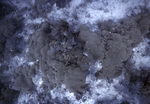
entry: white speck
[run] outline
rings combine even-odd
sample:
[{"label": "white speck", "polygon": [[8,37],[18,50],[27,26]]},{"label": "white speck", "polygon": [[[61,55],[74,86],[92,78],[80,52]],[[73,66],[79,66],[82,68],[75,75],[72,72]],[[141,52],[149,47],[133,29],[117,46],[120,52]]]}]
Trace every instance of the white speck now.
[{"label": "white speck", "polygon": [[100,61],[98,61],[95,63],[95,67],[98,72],[100,69],[102,69],[102,63],[101,65]]},{"label": "white speck", "polygon": [[88,57],[88,54],[85,52],[83,52],[83,56],[84,55]]},{"label": "white speck", "polygon": [[36,76],[32,78],[34,84],[38,86],[39,87],[42,85],[43,81],[41,76],[35,75]]},{"label": "white speck", "polygon": [[29,64],[30,66],[34,65],[34,62],[28,62],[28,66]]},{"label": "white speck", "polygon": [[26,48],[25,52],[27,53],[29,50],[29,48]]}]

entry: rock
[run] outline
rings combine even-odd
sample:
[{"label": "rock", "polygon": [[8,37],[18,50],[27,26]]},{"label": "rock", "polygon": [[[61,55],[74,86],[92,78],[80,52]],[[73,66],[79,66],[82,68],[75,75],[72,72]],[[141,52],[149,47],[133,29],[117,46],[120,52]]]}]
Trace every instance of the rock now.
[{"label": "rock", "polygon": [[150,19],[148,18],[144,18],[138,23],[140,24],[138,24],[142,34],[144,35],[148,33],[150,29]]},{"label": "rock", "polygon": [[26,77],[22,74],[17,76],[16,77],[15,84],[13,85],[15,85],[17,90],[25,92],[29,92],[29,91],[33,90],[34,85],[31,78]]},{"label": "rock", "polygon": [[91,32],[86,26],[82,25],[80,28],[80,30],[79,39],[84,42],[85,42],[85,50],[86,50],[88,54],[93,55],[91,56],[95,59],[100,59],[100,60],[104,58],[104,45],[101,38],[95,33]]},{"label": "rock", "polygon": [[[100,30],[102,27],[102,33],[101,35],[97,35],[96,33],[90,31],[87,26],[81,25],[80,29],[79,38],[85,45],[85,49],[89,56],[91,55],[95,61],[100,60],[102,64],[103,67],[101,71],[100,71],[95,74],[100,78],[114,78],[118,76],[122,73],[123,62],[127,61],[132,54],[132,49],[138,45],[142,40],[142,34],[138,27],[138,24],[136,20],[132,18],[131,19],[127,18],[120,21],[120,24],[114,23],[111,22],[113,21],[107,21],[107,23],[101,23]],[[108,25],[105,25],[110,23],[112,25],[106,26]]]},{"label": "rock", "polygon": [[73,92],[78,93],[83,93],[83,91],[85,87],[85,74],[84,73],[86,72],[82,71],[82,69],[78,67],[69,66],[71,67],[68,67],[66,72],[65,79],[65,83],[66,87],[72,90]]},{"label": "rock", "polygon": [[[88,68],[89,64],[88,63],[88,58],[83,55],[83,51],[82,48],[79,48],[77,43],[74,47],[77,47],[75,48],[69,48],[72,47],[71,42],[72,41],[64,41],[64,38],[71,39],[71,36],[68,36],[68,35],[63,38],[60,38],[60,41],[58,41],[57,38],[52,38],[56,36],[49,35],[52,34],[48,32],[44,32],[48,29],[50,29],[49,24],[50,23],[43,23],[39,29],[31,36],[28,42],[29,43],[28,47],[29,49],[27,55],[28,61],[35,62],[37,59],[38,61],[38,65],[37,69],[35,66],[35,69],[40,71],[43,79],[43,84],[51,88],[53,88],[57,86],[62,86],[60,85],[65,84],[67,88],[76,93],[78,92],[82,93],[84,89],[83,88],[85,85],[85,81],[86,75],[85,77],[85,72]],[[68,31],[67,28],[63,28],[61,27],[59,31]],[[65,42],[63,45],[61,42]]]}]

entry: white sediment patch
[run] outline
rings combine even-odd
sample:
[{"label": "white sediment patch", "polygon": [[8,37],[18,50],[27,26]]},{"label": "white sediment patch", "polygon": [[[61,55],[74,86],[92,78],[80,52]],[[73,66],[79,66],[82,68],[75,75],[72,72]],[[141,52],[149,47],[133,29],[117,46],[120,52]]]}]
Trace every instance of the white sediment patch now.
[{"label": "white sediment patch", "polygon": [[95,73],[101,70],[102,68],[102,63],[101,65],[100,61],[97,61],[94,66],[95,67],[94,70],[95,68],[94,73]]},{"label": "white sediment patch", "polygon": [[110,83],[106,80],[92,80],[94,79],[90,77],[92,76],[88,76],[86,80],[86,81],[90,86],[91,95],[89,92],[87,92],[83,95],[82,99],[78,100],[76,98],[73,92],[70,92],[70,91],[66,89],[65,84],[64,86],[63,84],[61,88],[56,88],[52,90],[51,89],[51,94],[53,99],[58,98],[61,100],[64,98],[67,98],[70,102],[71,100],[71,104],[95,104],[95,101],[100,100],[106,99],[108,100],[117,99],[118,101],[123,99],[123,97],[124,93],[119,93],[115,88],[116,84],[117,86],[120,80],[120,77],[115,79],[114,79],[112,83]]},{"label": "white sediment patch", "polygon": [[[117,78],[113,79],[111,83],[109,81],[101,79],[99,79],[93,78],[96,76],[89,74],[86,78],[86,83],[89,84],[90,89],[91,93],[87,91],[84,94],[82,98],[83,99],[77,100],[73,92],[68,92],[70,91],[66,89],[65,85],[61,85],[63,86],[60,88],[56,88],[52,90],[51,91],[52,98],[55,99],[57,96],[60,99],[62,99],[66,97],[70,102],[71,100],[71,104],[95,104],[95,101],[99,100],[108,99],[106,100],[111,100],[115,98],[115,99],[120,100],[123,98],[124,93],[119,93],[115,88],[116,84],[117,86],[121,80],[125,77],[121,76]],[[102,67],[101,63],[99,62],[97,62],[93,65],[100,70]],[[99,70],[97,70],[96,68],[95,70],[95,72]]]},{"label": "white sediment patch", "polygon": [[127,16],[129,16],[133,13],[137,14],[141,12],[141,8],[139,7],[146,6],[148,9],[150,6],[150,5],[148,5],[149,2],[146,4],[144,0],[135,0],[137,1],[131,0],[104,0],[106,1],[101,0],[97,0],[89,3],[84,0],[73,0],[69,3],[71,4],[65,8],[57,8],[56,4],[55,6],[54,4],[53,9],[48,15],[49,18],[62,19],[66,20],[70,23],[74,22],[72,21],[77,21],[81,23],[82,24],[89,24],[87,23],[93,24],[97,23],[99,21],[103,21],[111,19],[115,21],[119,19],[123,18]]},{"label": "white sediment patch", "polygon": [[148,43],[150,42],[150,40],[149,40],[145,38],[143,38],[143,40],[138,46],[133,49],[133,54],[132,61],[134,64],[134,66],[135,68],[140,70],[142,66],[143,67],[150,67],[150,56],[146,55],[146,47],[150,46],[149,45]]},{"label": "white sediment patch", "polygon": [[22,56],[15,56],[12,60],[13,65],[16,66],[20,66],[26,62],[25,58]]},{"label": "white sediment patch", "polygon": [[21,93],[18,98],[17,104],[18,103],[19,104],[28,104],[30,100],[34,102],[35,103],[36,101],[36,104],[40,104],[39,103],[37,99],[37,94],[33,94],[25,93]]},{"label": "white sediment patch", "polygon": [[52,90],[50,92],[52,96],[52,99],[55,99],[57,97],[62,100],[64,97],[67,97],[69,100],[74,101],[76,100],[74,93],[69,91],[69,90],[66,89],[65,85],[62,85],[61,88],[55,88]]},{"label": "white sediment patch", "polygon": [[[67,21],[70,25],[74,27],[75,30],[78,30],[80,24],[85,24],[90,27],[90,28],[92,31],[96,31],[98,27],[94,24],[96,24],[100,21],[106,21],[112,19],[110,20],[116,21],[122,18],[124,18],[131,15],[132,13],[137,14],[141,12],[141,7],[145,7],[149,9],[150,7],[150,2],[147,0],[106,0],[94,0],[90,2],[88,2],[85,0],[72,0],[67,6],[63,8],[59,8],[54,4],[51,11],[47,12],[47,17],[38,17],[35,19],[34,20],[30,18],[29,14],[33,12],[34,11],[27,11],[24,16],[26,20],[24,24],[35,23],[39,24],[45,21],[48,21],[53,22],[59,20],[63,20]],[[35,0],[24,0],[26,1],[16,0],[11,1],[19,8],[27,7],[32,8],[33,5],[35,5]],[[29,29],[30,31],[32,30],[30,29]],[[16,2],[18,1],[18,3]]]},{"label": "white sediment patch", "polygon": [[106,100],[111,100],[116,98],[118,101],[122,99],[122,95],[124,94],[120,94],[115,88],[115,86],[119,84],[120,80],[120,78],[113,79],[111,83],[106,80],[98,79],[100,80],[97,80],[90,77],[92,76],[88,76],[86,80],[86,82],[90,85],[91,95],[88,94],[88,93],[84,95],[89,99],[86,100],[86,104],[89,104],[90,101],[90,104],[94,104],[95,101],[99,100],[108,99]]},{"label": "white sediment patch", "polygon": [[[121,100],[122,98],[122,94],[119,94],[119,93],[115,88],[116,85],[119,84],[119,81],[122,80],[123,77],[121,76],[117,78],[113,79],[111,83],[107,80],[101,79],[96,79],[94,75],[89,74],[86,78],[86,83],[89,84],[90,89],[91,93],[90,95],[89,92],[86,92],[83,96],[84,99],[86,99],[86,101],[81,103],[84,104],[94,104],[95,102],[95,101],[99,100],[103,100],[104,98],[108,100],[110,100],[114,98],[118,98],[116,99]],[[94,66],[94,73],[98,72],[97,71],[101,70],[102,66],[102,65],[99,61],[95,63]],[[79,102],[78,104],[80,104]]]}]

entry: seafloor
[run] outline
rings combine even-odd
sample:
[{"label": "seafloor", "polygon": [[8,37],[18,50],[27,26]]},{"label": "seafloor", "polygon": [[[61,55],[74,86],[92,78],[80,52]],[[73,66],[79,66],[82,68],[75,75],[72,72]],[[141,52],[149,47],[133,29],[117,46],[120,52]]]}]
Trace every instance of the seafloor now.
[{"label": "seafloor", "polygon": [[150,104],[150,0],[70,0],[1,0],[0,3],[0,104]]}]

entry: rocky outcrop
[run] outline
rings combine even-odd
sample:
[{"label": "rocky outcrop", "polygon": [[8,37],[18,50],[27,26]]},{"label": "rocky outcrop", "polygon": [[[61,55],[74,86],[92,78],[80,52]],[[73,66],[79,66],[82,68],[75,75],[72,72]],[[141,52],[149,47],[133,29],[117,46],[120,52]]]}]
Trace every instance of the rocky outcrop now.
[{"label": "rocky outcrop", "polygon": [[[80,26],[79,34],[77,33],[75,34],[71,33],[66,22],[61,22],[61,26],[55,30],[52,30],[53,25],[47,22],[41,24],[41,26],[37,29],[35,33],[31,35],[29,39],[28,44],[27,58],[28,62],[34,62],[33,66],[29,66],[36,72],[40,72],[43,80],[43,85],[50,87],[48,88],[53,88],[57,86],[61,86],[63,84],[72,91],[81,93],[86,86],[85,80],[86,78],[86,73],[90,70],[88,70],[91,63],[98,61],[102,62],[102,69],[96,73],[96,77],[99,78],[106,79],[106,78],[110,79],[120,76],[124,67],[124,63],[129,60],[132,54],[132,49],[136,46],[141,42],[143,34],[141,29],[139,20],[134,18],[138,17],[134,17],[129,19],[129,18],[121,20],[117,23],[110,21],[100,23],[101,35],[90,31],[89,28],[84,25]],[[30,74],[34,71],[29,71],[28,74],[20,74],[24,78],[20,78],[18,75],[18,79],[30,79],[31,77],[31,81],[27,81],[27,85],[31,85],[32,81],[32,77],[35,76],[30,77]],[[22,71],[28,69],[25,67],[21,67]],[[28,90],[33,88],[29,86],[27,86]]]},{"label": "rocky outcrop", "polygon": [[143,34],[141,29],[140,31],[139,23],[133,18],[127,19],[129,18],[121,20],[119,23],[114,23],[111,21],[104,22],[100,23],[99,28],[102,30],[101,35],[99,35],[90,31],[86,26],[81,26],[80,28],[80,32],[79,36],[80,40],[84,42],[85,44],[85,49],[88,54],[92,56],[94,60],[100,60],[102,63],[103,68],[97,74],[98,77],[101,78],[114,78],[120,75],[122,71],[123,66],[123,62],[129,61],[128,60],[132,54],[132,49],[140,43],[138,42],[141,42]]},{"label": "rocky outcrop", "polygon": [[[72,40],[76,37],[68,32],[67,31],[67,35],[65,37],[62,32],[56,35],[58,36],[53,36],[50,31],[45,31],[51,28],[49,23],[43,23],[39,29],[30,37],[29,42],[27,56],[28,62],[35,62],[35,63],[32,67],[33,70],[34,68],[36,72],[37,71],[41,72],[42,77],[43,81],[43,84],[51,88],[53,88],[57,86],[62,86],[60,85],[64,84],[71,90],[75,92],[83,92],[83,90],[85,86],[85,80],[86,76],[85,73],[87,70],[89,66],[89,60],[87,56],[83,55],[83,47],[80,43],[80,42],[75,44],[77,45],[72,44]],[[25,75],[24,74],[24,78],[30,79],[30,71],[29,74]],[[26,67],[25,67],[20,70],[29,71]],[[63,37],[61,38],[56,38],[58,37]]]}]

